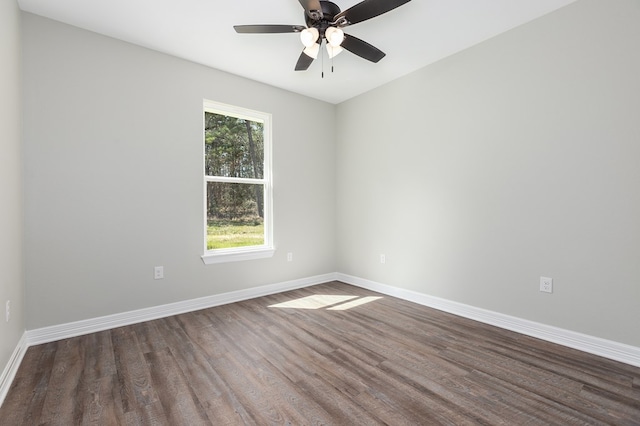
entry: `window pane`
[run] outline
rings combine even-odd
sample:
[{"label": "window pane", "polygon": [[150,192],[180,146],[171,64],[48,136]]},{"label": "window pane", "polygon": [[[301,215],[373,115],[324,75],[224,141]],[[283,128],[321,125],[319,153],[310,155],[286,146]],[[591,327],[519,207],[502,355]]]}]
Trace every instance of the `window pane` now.
[{"label": "window pane", "polygon": [[207,182],[207,250],[261,245],[265,245],[264,230],[264,186],[260,184],[252,184]]},{"label": "window pane", "polygon": [[262,179],[264,175],[264,128],[263,123],[213,113],[205,111],[205,175],[212,176],[251,178]]}]

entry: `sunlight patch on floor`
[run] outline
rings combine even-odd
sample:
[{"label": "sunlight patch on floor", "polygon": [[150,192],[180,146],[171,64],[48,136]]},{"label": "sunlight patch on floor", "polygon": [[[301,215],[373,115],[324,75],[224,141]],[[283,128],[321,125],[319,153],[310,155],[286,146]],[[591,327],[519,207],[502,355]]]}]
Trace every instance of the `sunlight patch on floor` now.
[{"label": "sunlight patch on floor", "polygon": [[340,304],[340,305],[328,308],[328,310],[345,310],[365,304],[383,298],[381,297],[368,296],[370,297],[363,297],[359,299],[349,301],[345,303]]},{"label": "sunlight patch on floor", "polygon": [[272,305],[268,306],[271,308],[282,308],[305,309],[319,309],[326,308],[329,310],[345,310],[371,302],[375,300],[381,299],[381,297],[364,297],[344,295],[324,295],[314,295]]}]

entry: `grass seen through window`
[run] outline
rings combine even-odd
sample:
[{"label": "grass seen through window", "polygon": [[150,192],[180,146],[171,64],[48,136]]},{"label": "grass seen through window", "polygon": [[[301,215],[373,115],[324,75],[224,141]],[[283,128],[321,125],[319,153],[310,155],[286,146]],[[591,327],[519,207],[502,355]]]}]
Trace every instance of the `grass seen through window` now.
[{"label": "grass seen through window", "polygon": [[263,245],[264,243],[264,223],[260,220],[209,220],[207,224],[207,250]]}]

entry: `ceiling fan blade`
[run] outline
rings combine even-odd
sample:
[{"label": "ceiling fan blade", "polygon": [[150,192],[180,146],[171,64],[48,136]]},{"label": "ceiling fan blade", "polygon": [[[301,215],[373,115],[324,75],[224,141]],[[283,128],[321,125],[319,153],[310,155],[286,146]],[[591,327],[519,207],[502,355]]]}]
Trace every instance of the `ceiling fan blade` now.
[{"label": "ceiling fan blade", "polygon": [[323,18],[323,14],[321,5],[319,0],[299,0],[300,3],[305,10],[306,14],[313,20],[319,20]]},{"label": "ceiling fan blade", "polygon": [[295,25],[277,25],[265,24],[263,25],[237,25],[233,27],[237,33],[299,33],[307,27]]},{"label": "ceiling fan blade", "polygon": [[334,17],[334,21],[338,21],[339,19],[344,17],[347,22],[340,26],[344,26],[358,23],[375,17],[390,11],[412,0],[365,0],[340,13]]},{"label": "ceiling fan blade", "polygon": [[352,53],[365,59],[375,63],[379,62],[386,54],[377,48],[366,42],[353,36],[345,34],[345,38],[340,46]]},{"label": "ceiling fan blade", "polygon": [[302,71],[307,70],[314,60],[315,59],[311,57],[304,53],[304,51],[303,51],[298,59],[298,60],[295,67],[295,71]]}]

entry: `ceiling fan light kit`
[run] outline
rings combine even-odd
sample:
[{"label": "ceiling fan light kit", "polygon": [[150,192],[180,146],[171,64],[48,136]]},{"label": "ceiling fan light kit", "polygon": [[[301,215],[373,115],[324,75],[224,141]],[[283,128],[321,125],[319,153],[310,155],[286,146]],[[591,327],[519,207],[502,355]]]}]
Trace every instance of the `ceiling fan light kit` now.
[{"label": "ceiling fan light kit", "polygon": [[390,11],[410,1],[411,0],[365,0],[343,11],[333,2],[322,0],[298,0],[305,12],[305,20],[306,26],[265,24],[257,25],[239,25],[233,26],[237,33],[263,34],[268,33],[300,33],[301,42],[305,46],[295,66],[296,71],[306,70],[317,57],[323,40],[325,42],[328,56],[332,58],[346,50],[364,59],[376,63],[384,57],[385,53],[368,43],[355,37],[344,33],[343,28],[375,17]]}]

